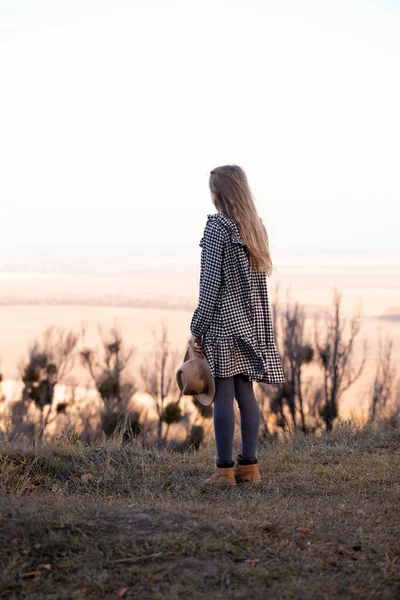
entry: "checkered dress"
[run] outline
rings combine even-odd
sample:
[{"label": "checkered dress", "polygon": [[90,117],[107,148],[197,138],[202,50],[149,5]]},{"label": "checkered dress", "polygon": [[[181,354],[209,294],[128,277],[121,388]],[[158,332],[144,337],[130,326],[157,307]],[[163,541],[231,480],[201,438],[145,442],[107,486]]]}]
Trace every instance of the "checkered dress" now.
[{"label": "checkered dress", "polygon": [[190,329],[192,334],[201,338],[202,348],[213,377],[228,377],[240,373],[247,374],[250,380],[274,384],[283,383],[285,378],[275,340],[271,316],[267,286],[267,274],[250,269],[247,246],[241,238],[237,224],[222,213],[208,214],[203,236],[199,244],[202,248],[200,272],[199,301],[191,320]]}]

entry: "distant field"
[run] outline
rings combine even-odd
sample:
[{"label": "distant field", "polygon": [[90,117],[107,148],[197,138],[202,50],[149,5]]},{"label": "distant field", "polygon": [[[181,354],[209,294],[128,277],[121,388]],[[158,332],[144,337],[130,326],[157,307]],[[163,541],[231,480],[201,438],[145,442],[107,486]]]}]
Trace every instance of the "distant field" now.
[{"label": "distant field", "polygon": [[[108,328],[117,322],[121,327],[126,343],[136,345],[136,352],[132,365],[133,372],[137,371],[143,357],[152,347],[152,328],[158,329],[162,321],[167,324],[172,344],[181,350],[183,356],[190,333],[190,320],[197,303],[199,264],[167,264],[163,267],[155,265],[133,271],[131,276],[117,273],[113,276],[0,273],[0,370],[8,381],[16,378],[18,361],[26,352],[28,343],[42,334],[45,328],[50,325],[79,329],[82,322],[87,322],[89,344],[98,344],[97,323]],[[350,316],[361,299],[365,318],[360,340],[365,336],[370,340],[368,362],[361,380],[342,398],[343,417],[363,407],[368,399],[368,386],[373,374],[374,361],[378,351],[378,328],[392,335],[395,340],[394,352],[396,360],[400,360],[400,321],[395,319],[400,310],[400,271],[395,267],[376,269],[323,266],[307,269],[305,265],[294,268],[281,266],[278,273],[268,281],[271,301],[279,286],[279,298],[283,309],[286,301],[286,291],[290,288],[290,299],[300,301],[310,315],[331,307],[334,284],[342,291],[344,314]],[[82,386],[88,378],[78,364],[72,375]],[[379,320],[371,317],[385,313],[392,315],[392,319]],[[312,378],[319,375],[318,370],[310,369],[305,374]],[[310,318],[307,326],[313,326]]]},{"label": "distant field", "polygon": [[[40,273],[19,273],[0,272],[0,306],[6,304],[42,304],[107,305],[158,308],[177,308],[190,311],[194,309],[198,296],[200,263],[164,263],[160,259],[159,263],[132,267],[132,271],[127,273],[116,267],[114,272],[109,275]],[[276,265],[276,271],[268,281],[271,298],[274,294],[275,288],[279,286],[282,302],[286,300],[286,290],[290,287],[291,299],[300,301],[311,313],[319,307],[331,306],[334,285],[343,292],[343,310],[350,313],[358,302],[362,300],[364,315],[374,316],[386,313],[400,314],[400,267],[393,266],[381,267],[366,267],[346,265],[336,266],[328,264],[317,266],[300,263],[296,266]]]}]

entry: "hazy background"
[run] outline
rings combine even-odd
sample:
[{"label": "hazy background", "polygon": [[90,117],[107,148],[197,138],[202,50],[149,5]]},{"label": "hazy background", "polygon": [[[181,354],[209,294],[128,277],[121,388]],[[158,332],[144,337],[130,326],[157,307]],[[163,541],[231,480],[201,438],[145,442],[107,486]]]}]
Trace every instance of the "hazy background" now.
[{"label": "hazy background", "polygon": [[[199,243],[208,213],[215,212],[207,187],[209,170],[220,164],[237,163],[246,169],[260,214],[268,230],[275,271],[269,289],[291,287],[293,300],[301,300],[309,311],[331,304],[333,285],[344,291],[343,306],[349,314],[361,299],[371,335],[376,336],[374,315],[400,315],[400,243],[398,234],[400,186],[400,4],[384,0],[374,4],[363,1],[219,1],[187,2],[59,0],[54,2],[3,0],[0,5],[0,349],[5,378],[16,377],[16,361],[29,341],[48,324],[76,326],[83,317],[91,323],[120,319],[130,340],[144,351],[149,345],[151,326],[164,317],[171,326],[173,340],[184,348],[197,299],[200,252]],[[383,323],[398,339],[396,320]]]},{"label": "hazy background", "polygon": [[196,259],[205,213],[214,212],[207,188],[208,171],[217,165],[236,161],[246,169],[269,233],[276,262],[311,255],[332,254],[342,261],[398,261],[400,245],[397,226],[399,192],[400,134],[400,5],[394,1],[272,1],[152,2],[84,0],[31,1],[3,0],[0,7],[1,127],[0,149],[2,220],[2,263],[10,267],[23,261],[28,270],[61,265],[70,272],[80,268],[81,263],[120,260]]}]

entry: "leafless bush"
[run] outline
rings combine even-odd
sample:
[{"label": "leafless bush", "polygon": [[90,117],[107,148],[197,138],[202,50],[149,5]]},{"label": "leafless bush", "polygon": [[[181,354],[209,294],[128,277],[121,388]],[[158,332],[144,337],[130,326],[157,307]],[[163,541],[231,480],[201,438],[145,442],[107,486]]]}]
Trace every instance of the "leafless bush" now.
[{"label": "leafless bush", "polygon": [[394,393],[394,384],[396,376],[396,369],[393,363],[393,347],[394,343],[393,338],[387,336],[383,340],[381,334],[379,336],[379,351],[377,359],[375,375],[372,385],[372,389],[370,411],[370,421],[374,422],[377,415],[384,410]]},{"label": "leafless bush", "polygon": [[355,340],[361,328],[361,309],[356,310],[350,321],[350,333],[346,336],[345,329],[347,321],[341,315],[341,302],[342,294],[335,289],[334,291],[333,312],[327,315],[325,328],[323,332],[320,331],[321,320],[315,319],[315,344],[317,352],[317,358],[323,370],[323,387],[321,396],[320,413],[325,423],[327,431],[331,431],[335,420],[338,416],[338,404],[341,396],[360,376],[365,365],[367,350],[367,341],[364,339],[362,360],[358,367],[354,367],[354,360]]},{"label": "leafless bush", "polygon": [[[36,340],[30,343],[28,351],[28,359],[21,359],[18,366],[20,375],[24,385],[21,400],[13,405],[12,418],[12,436],[23,429],[31,436],[35,431],[36,423],[27,423],[29,405],[34,404],[35,408],[39,410],[39,434],[43,436],[46,428],[49,423],[54,401],[55,386],[67,376],[74,364],[74,354],[78,338],[75,332],[53,326],[49,326],[44,332],[41,340]],[[53,420],[57,418],[59,411],[54,413]]]},{"label": "leafless bush", "polygon": [[[157,430],[157,439],[160,446],[167,439],[169,428],[171,424],[180,422],[183,416],[180,406],[182,394],[176,382],[176,371],[182,361],[182,353],[180,349],[173,349],[169,340],[168,333],[168,329],[164,321],[162,322],[159,335],[153,328],[152,332],[153,340],[153,347],[151,353],[145,358],[140,370],[145,392],[149,394],[153,400],[158,415]],[[167,424],[163,436],[163,424]],[[166,404],[167,398],[172,398],[167,405]]]},{"label": "leafless bush", "polygon": [[88,371],[103,403],[103,411],[101,415],[101,429],[109,437],[114,433],[117,427],[124,428],[124,436],[135,437],[140,433],[140,410],[129,411],[132,398],[137,389],[136,382],[129,371],[131,360],[135,351],[135,346],[126,347],[120,329],[114,324],[107,333],[99,324],[98,329],[101,342],[100,349],[88,347],[85,342],[86,327],[83,323],[81,335],[83,347],[80,351],[81,363]]}]

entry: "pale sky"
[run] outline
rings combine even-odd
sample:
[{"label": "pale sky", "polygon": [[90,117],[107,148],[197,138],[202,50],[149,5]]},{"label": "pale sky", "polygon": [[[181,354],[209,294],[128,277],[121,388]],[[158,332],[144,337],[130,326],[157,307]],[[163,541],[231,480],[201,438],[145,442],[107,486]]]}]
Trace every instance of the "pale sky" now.
[{"label": "pale sky", "polygon": [[99,0],[0,0],[0,267],[22,257],[28,264],[37,257],[58,256],[71,265],[89,256],[95,261],[112,256],[135,259],[199,260],[200,241],[208,213],[215,212],[208,190],[208,172],[219,164],[238,163],[246,170],[260,214],[269,232],[272,257],[276,264],[330,255],[345,260],[400,263],[399,208],[400,186],[400,2],[393,1],[341,0],[280,0],[147,1]]}]

